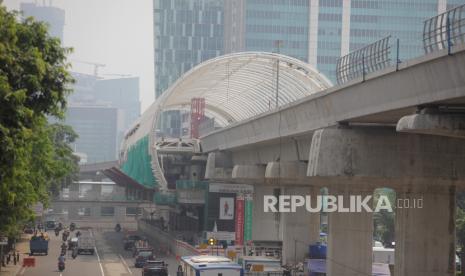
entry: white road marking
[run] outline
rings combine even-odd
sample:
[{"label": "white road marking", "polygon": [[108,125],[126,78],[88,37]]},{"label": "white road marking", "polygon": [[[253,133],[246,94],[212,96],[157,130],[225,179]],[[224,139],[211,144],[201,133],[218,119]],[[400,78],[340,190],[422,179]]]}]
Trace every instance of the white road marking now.
[{"label": "white road marking", "polygon": [[25,275],[24,274],[26,270],[26,267],[21,267],[19,271],[18,271],[16,275],[19,276]]},{"label": "white road marking", "polygon": [[121,255],[120,253],[119,256],[122,262],[130,274],[133,274],[128,265],[124,259]]},{"label": "white road marking", "polygon": [[96,247],[94,247],[95,252],[97,256],[97,258],[101,272],[101,275],[104,276],[105,276],[103,268],[98,252]]}]

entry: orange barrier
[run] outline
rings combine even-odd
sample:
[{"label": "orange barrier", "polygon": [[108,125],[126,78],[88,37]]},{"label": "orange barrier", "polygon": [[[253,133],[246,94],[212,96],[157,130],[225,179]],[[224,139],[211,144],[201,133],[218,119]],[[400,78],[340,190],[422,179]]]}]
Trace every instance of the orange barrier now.
[{"label": "orange barrier", "polygon": [[23,267],[35,267],[35,258],[28,257],[24,257],[26,258],[23,258]]}]

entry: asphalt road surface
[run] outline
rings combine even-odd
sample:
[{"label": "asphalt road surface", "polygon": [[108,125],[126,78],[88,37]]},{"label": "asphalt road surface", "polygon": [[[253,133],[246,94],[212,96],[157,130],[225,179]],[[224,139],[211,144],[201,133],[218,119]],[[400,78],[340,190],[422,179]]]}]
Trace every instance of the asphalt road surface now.
[{"label": "asphalt road surface", "polygon": [[[93,255],[80,255],[75,259],[71,259],[71,251],[69,251],[66,257],[65,268],[64,272],[59,272],[57,267],[58,259],[61,249],[61,232],[59,237],[56,237],[53,231],[48,232],[50,238],[49,245],[49,256],[35,255],[36,263],[35,267],[29,267],[21,270],[18,275],[25,276],[47,276],[51,275],[70,276],[138,276],[142,275],[142,268],[134,268],[134,260],[130,251],[125,251],[122,244],[123,233],[117,233],[113,231],[108,231],[98,232],[92,231],[96,241],[96,253]],[[174,257],[156,256],[160,259],[165,261],[168,264],[169,276],[176,276],[177,263]],[[70,236],[73,237],[75,232],[72,232]],[[152,245],[155,249],[157,245]]]}]

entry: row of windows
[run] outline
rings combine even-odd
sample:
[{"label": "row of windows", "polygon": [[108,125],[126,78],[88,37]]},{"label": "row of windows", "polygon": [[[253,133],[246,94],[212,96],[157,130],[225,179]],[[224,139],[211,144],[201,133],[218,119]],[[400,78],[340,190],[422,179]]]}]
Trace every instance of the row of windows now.
[{"label": "row of windows", "polygon": [[166,36],[164,37],[158,37],[157,42],[156,40],[157,49],[165,49],[178,50],[176,51],[183,50],[219,50],[223,49],[223,42],[224,42],[222,37],[178,37],[180,36],[171,37],[173,42],[172,45],[170,44],[171,38]]},{"label": "row of windows", "polygon": [[319,6],[324,7],[342,7],[343,0],[320,0],[319,2]]},{"label": "row of windows", "polygon": [[[249,39],[247,40],[246,41],[246,48],[251,47],[257,47],[265,49],[266,48],[270,49],[274,49],[276,48],[275,44],[276,40],[268,39]],[[307,49],[308,42],[304,41],[284,41],[284,42],[281,47],[281,49]]]},{"label": "row of windows", "polygon": [[388,35],[387,31],[376,30],[364,29],[351,29],[350,32],[350,36],[353,37],[368,37],[366,36],[373,37],[381,37],[387,35]]},{"label": "row of windows", "polygon": [[410,9],[416,11],[430,11],[437,12],[437,2],[426,3],[422,2],[404,1],[397,1],[387,0],[383,1],[377,0],[351,0],[351,8],[368,9],[394,9],[392,8]]},{"label": "row of windows", "polygon": [[156,35],[173,36],[200,36],[217,37],[223,35],[223,25],[203,24],[196,24],[192,25],[188,24],[167,24],[165,29],[156,30]]},{"label": "row of windows", "polygon": [[249,23],[246,27],[248,32],[267,33],[274,33],[295,34],[306,34],[308,31],[307,27],[284,26],[272,25],[249,25]]},{"label": "row of windows", "polygon": [[336,14],[324,13],[320,13],[318,16],[319,21],[334,21],[338,22],[342,21],[342,14]]},{"label": "row of windows", "polygon": [[[289,0],[285,1],[281,0],[247,0],[247,4],[269,5],[281,5],[300,6],[308,6],[309,2],[309,0]],[[224,0],[227,1],[231,1],[229,0]]]},{"label": "row of windows", "polygon": [[355,22],[370,23],[374,23],[378,22],[379,16],[373,15],[356,15],[352,14],[350,17],[351,22]]},{"label": "row of windows", "polygon": [[205,9],[222,8],[224,0],[214,0],[216,1],[210,0],[155,0],[154,3],[154,8],[167,9],[182,9],[180,8],[189,9],[197,9],[195,10]]},{"label": "row of windows", "polygon": [[322,41],[318,41],[318,48],[331,49],[335,50],[339,50],[341,45],[340,43],[336,42]]},{"label": "row of windows", "polygon": [[340,57],[334,56],[318,56],[317,59],[317,63],[320,64],[336,64],[337,60]]},{"label": "row of windows", "polygon": [[155,14],[154,16],[158,22],[163,22],[174,23],[188,23],[192,24],[192,23],[215,24],[219,24],[223,16],[221,11],[198,11],[182,10],[178,11],[170,10],[155,10]]}]

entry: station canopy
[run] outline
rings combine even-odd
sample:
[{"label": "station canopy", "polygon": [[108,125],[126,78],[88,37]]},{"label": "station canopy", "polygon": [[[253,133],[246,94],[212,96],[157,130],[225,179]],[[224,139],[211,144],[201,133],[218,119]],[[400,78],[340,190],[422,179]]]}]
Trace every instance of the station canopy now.
[{"label": "station canopy", "polygon": [[244,52],[221,56],[207,61],[193,68],[185,74],[167,90],[163,94],[160,98],[160,106],[163,110],[184,108],[189,108],[192,98],[205,98],[207,116],[214,117],[219,124],[223,126],[246,119],[294,101],[331,86],[331,82],[308,64],[296,59],[279,54],[259,52]]},{"label": "station canopy", "polygon": [[205,99],[205,116],[215,119],[215,123],[222,127],[242,121],[266,112],[271,112],[285,105],[332,86],[330,81],[307,63],[284,55],[261,52],[244,52],[225,55],[204,62],[189,70],[167,89],[142,115],[124,137],[120,154],[120,161],[123,166],[123,171],[135,179],[142,179],[141,183],[151,187],[153,182],[162,190],[166,189],[167,183],[160,164],[156,147],[158,122],[162,112],[170,110],[190,110],[192,98],[201,98]]}]

